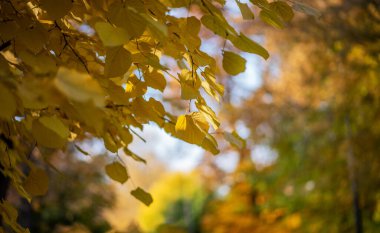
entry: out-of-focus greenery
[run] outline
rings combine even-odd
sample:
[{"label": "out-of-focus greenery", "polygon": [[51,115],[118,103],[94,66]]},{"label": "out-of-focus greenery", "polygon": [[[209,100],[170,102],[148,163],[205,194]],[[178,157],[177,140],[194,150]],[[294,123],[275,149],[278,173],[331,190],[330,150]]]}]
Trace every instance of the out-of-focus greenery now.
[{"label": "out-of-focus greenery", "polygon": [[60,172],[51,170],[49,175],[50,181],[49,191],[47,195],[39,198],[33,199],[31,212],[29,216],[31,225],[30,230],[33,232],[47,233],[54,232],[60,233],[67,232],[84,232],[103,233],[110,229],[110,226],[102,215],[104,209],[112,207],[113,199],[113,191],[110,185],[106,181],[104,176],[103,169],[105,162],[103,157],[97,156],[92,157],[89,161],[81,161],[74,155],[70,153],[63,155],[57,153],[50,159],[54,165]]},{"label": "out-of-focus greenery", "polygon": [[[323,15],[317,20],[306,17],[297,18],[290,27],[291,32],[268,32],[276,35],[284,39],[283,43],[275,45],[279,55],[279,61],[268,69],[262,86],[241,106],[227,109],[227,113],[232,123],[242,120],[251,132],[248,145],[265,145],[275,150],[279,155],[274,165],[263,171],[257,171],[253,163],[242,173],[248,190],[257,192],[248,212],[234,217],[235,221],[222,219],[229,214],[211,216],[212,220],[206,221],[205,229],[212,229],[217,224],[220,229],[240,227],[239,218],[251,215],[250,230],[243,230],[239,232],[252,232],[266,225],[265,221],[259,221],[267,212],[272,213],[280,209],[283,213],[277,217],[281,223],[293,215],[297,227],[290,232],[354,232],[357,226],[354,220],[354,212],[361,212],[363,228],[366,232],[380,232],[379,214],[380,174],[380,162],[379,158],[380,146],[380,59],[379,55],[380,21],[379,4],[371,1],[349,1],[326,1],[320,4]],[[228,205],[232,208],[241,202],[235,194],[241,182],[236,180],[227,199],[214,206],[211,213],[217,213]],[[359,193],[359,209],[353,210],[353,189]],[[265,204],[257,205],[261,196],[265,197]],[[240,153],[241,157],[248,157],[247,153]],[[261,222],[255,228],[254,221]],[[285,227],[278,232],[287,232]],[[357,187],[351,188],[355,180]],[[269,232],[277,232],[274,228]],[[206,225],[214,222],[213,226]],[[263,208],[257,212],[257,208]]]},{"label": "out-of-focus greenery", "polygon": [[138,216],[138,221],[141,227],[144,232],[152,232],[156,231],[161,233],[168,232],[188,232],[195,233],[200,232],[200,218],[204,208],[204,205],[207,195],[198,174],[194,172],[191,174],[183,174],[179,173],[169,174],[163,177],[154,185],[150,191],[155,198],[155,200],[150,207],[142,208]]}]

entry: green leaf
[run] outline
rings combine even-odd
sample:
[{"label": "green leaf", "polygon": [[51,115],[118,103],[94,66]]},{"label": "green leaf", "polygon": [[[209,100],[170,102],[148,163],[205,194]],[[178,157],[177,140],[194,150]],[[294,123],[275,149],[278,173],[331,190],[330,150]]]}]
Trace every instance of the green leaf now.
[{"label": "green leaf", "polygon": [[122,184],[126,182],[127,181],[129,177],[126,169],[123,165],[118,162],[113,162],[113,163],[106,165],[105,168],[106,173],[111,179],[116,181]]},{"label": "green leaf", "polygon": [[108,23],[102,22],[97,22],[95,25],[95,29],[101,40],[105,46],[113,47],[114,46],[120,46],[127,42],[130,38],[130,37],[125,29],[119,27],[115,27]]},{"label": "green leaf", "polygon": [[117,46],[119,47],[108,48],[106,53],[105,68],[105,76],[108,77],[115,77],[124,75],[128,70],[130,67],[132,63],[131,53],[127,50],[122,47],[123,46]]},{"label": "green leaf", "polygon": [[250,8],[249,8],[248,4],[242,3],[237,0],[235,0],[239,8],[241,13],[244,20],[250,20],[254,19],[254,15]]},{"label": "green leaf", "polygon": [[224,70],[228,73],[232,75],[236,75],[240,73],[245,71],[246,61],[244,58],[239,55],[232,52],[226,51],[224,51],[223,56],[223,62],[222,62]]},{"label": "green leaf", "polygon": [[153,202],[153,198],[152,198],[151,194],[148,193],[139,187],[132,191],[131,190],[131,195],[135,197],[137,199],[143,203],[147,206],[148,206]]},{"label": "green leaf", "polygon": [[46,194],[48,190],[49,183],[49,179],[47,175],[44,170],[37,168],[36,169],[32,169],[29,174],[23,185],[24,189],[32,196],[41,196]]},{"label": "green leaf", "polygon": [[235,47],[245,52],[247,52],[259,55],[265,59],[267,59],[269,58],[269,54],[266,49],[265,49],[260,45],[244,35],[245,34],[240,34],[239,36],[229,37],[230,41],[232,42]]}]

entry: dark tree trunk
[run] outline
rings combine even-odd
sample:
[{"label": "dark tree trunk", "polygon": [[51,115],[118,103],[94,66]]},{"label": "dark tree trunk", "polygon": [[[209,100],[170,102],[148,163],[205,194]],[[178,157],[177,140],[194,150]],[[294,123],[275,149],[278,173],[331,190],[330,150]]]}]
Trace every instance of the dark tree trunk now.
[{"label": "dark tree trunk", "polygon": [[[8,178],[4,176],[2,172],[0,172],[0,201],[2,201],[6,199],[8,189],[9,185],[9,180]],[[1,215],[0,216],[0,226],[4,226],[3,223]],[[0,164],[0,169],[2,168]]]},{"label": "dark tree trunk", "polygon": [[358,183],[355,166],[355,159],[353,150],[351,142],[352,136],[350,122],[348,115],[345,120],[346,126],[346,136],[348,141],[348,145],[346,155],[347,163],[347,167],[349,178],[351,184],[352,200],[355,223],[355,232],[358,233],[363,233],[363,226],[362,222],[361,209],[359,201],[359,192]]}]

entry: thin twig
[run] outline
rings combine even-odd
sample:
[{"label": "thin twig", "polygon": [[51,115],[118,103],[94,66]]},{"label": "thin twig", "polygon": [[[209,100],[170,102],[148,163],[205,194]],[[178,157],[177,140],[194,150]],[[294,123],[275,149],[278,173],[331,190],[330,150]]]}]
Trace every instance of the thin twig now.
[{"label": "thin twig", "polygon": [[135,131],[131,128],[129,126],[128,128],[129,130],[138,137],[145,143],[146,143],[146,140]]},{"label": "thin twig", "polygon": [[63,34],[62,28],[58,25],[56,21],[55,20],[55,25],[60,31],[62,35],[65,42],[65,44],[62,50],[63,52],[63,50],[67,45],[73,53],[78,59],[82,64],[87,72],[88,73],[90,73],[87,66],[85,62],[75,50],[68,41],[67,38],[67,36],[64,32]]}]

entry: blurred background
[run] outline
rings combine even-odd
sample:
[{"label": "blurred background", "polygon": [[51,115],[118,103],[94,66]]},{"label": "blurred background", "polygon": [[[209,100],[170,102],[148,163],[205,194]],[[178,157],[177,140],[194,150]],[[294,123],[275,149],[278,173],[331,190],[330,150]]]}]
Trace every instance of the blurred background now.
[{"label": "blurred background", "polygon": [[[255,24],[243,20],[235,1],[229,1],[224,11],[232,15],[232,24],[262,43],[272,55],[268,61],[264,61],[257,56],[241,53],[247,60],[246,72],[230,78],[223,70],[219,71],[218,78],[225,86],[227,91],[221,104],[213,104],[223,124],[221,128],[235,131],[247,141],[245,147],[235,148],[225,141],[221,134],[219,142],[220,155],[214,156],[193,145],[187,144],[169,136],[154,124],[146,125],[140,134],[147,142],[135,137],[130,150],[146,158],[147,164],[139,163],[125,156],[120,156],[127,166],[130,178],[124,186],[105,177],[104,165],[112,160],[112,156],[101,156],[108,153],[97,139],[82,142],[80,146],[92,156],[85,155],[74,149],[74,144],[68,151],[54,154],[48,159],[54,169],[49,168],[50,186],[48,195],[34,199],[31,206],[15,198],[20,211],[20,221],[31,228],[31,232],[97,232],[131,233],[144,232],[232,233],[269,232],[273,233],[304,232],[380,232],[380,32],[380,2],[367,0],[327,0],[323,1],[302,1],[319,10],[311,15],[296,13],[294,19],[282,30],[272,28],[255,19]],[[202,50],[218,58],[221,65],[220,51],[224,43],[208,31],[203,30]],[[154,201],[149,208],[131,197],[130,191],[138,186],[142,187],[153,195]],[[196,14],[196,10],[188,12],[181,8],[170,13],[174,15]],[[172,93],[165,93],[169,99]]]}]

